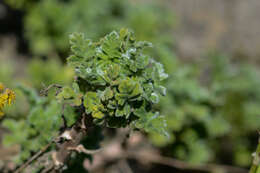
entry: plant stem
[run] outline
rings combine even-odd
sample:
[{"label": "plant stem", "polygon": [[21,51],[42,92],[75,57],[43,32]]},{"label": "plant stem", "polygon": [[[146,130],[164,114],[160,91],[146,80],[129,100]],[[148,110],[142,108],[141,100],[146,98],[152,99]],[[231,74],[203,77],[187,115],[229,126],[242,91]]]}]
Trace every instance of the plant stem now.
[{"label": "plant stem", "polygon": [[47,150],[51,145],[51,143],[48,144],[42,149],[33,156],[26,162],[17,169],[14,173],[19,173],[23,171],[23,169],[24,169],[29,165],[35,160],[39,157],[45,152],[47,151]]},{"label": "plant stem", "polygon": [[253,153],[253,161],[252,165],[250,169],[250,172],[248,173],[257,173],[257,171],[260,165],[260,137],[258,140],[258,145],[255,153]]}]

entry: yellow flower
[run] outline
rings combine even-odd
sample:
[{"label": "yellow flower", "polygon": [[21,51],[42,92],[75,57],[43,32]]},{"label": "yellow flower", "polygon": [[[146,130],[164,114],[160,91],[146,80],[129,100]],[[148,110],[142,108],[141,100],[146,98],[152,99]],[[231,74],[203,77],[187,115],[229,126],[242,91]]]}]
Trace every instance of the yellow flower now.
[{"label": "yellow flower", "polygon": [[1,93],[4,89],[4,86],[1,82],[0,84],[0,91]]},{"label": "yellow flower", "polygon": [[11,104],[15,99],[15,93],[11,90],[7,88],[6,91],[5,91],[8,96],[7,100],[8,104],[8,105],[12,105]]},{"label": "yellow flower", "polygon": [[15,94],[12,90],[8,89],[8,88],[4,90],[4,85],[0,83],[0,119],[4,114],[3,110],[4,106],[8,105],[12,105],[11,104],[15,99]]}]

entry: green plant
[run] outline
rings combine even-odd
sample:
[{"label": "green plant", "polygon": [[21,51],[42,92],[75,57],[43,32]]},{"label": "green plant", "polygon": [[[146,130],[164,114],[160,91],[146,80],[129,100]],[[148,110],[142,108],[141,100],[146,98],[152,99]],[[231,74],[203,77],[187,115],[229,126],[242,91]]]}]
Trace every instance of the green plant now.
[{"label": "green plant", "polygon": [[[151,46],[150,42],[140,41],[136,41],[134,35],[126,29],[121,29],[120,32],[113,32],[96,42],[86,39],[83,34],[75,33],[70,36],[70,41],[72,54],[68,59],[68,63],[74,68],[76,75],[75,81],[71,85],[63,86],[55,85],[58,89],[56,93],[49,93],[49,97],[39,97],[36,92],[32,89],[20,86],[20,89],[27,95],[30,106],[30,113],[26,118],[19,119],[15,121],[11,119],[4,119],[3,126],[10,130],[11,134],[4,137],[4,145],[20,144],[20,152],[16,159],[17,163],[21,163],[33,153],[41,149],[45,144],[52,143],[47,148],[49,149],[45,156],[52,169],[59,169],[63,168],[71,154],[71,150],[78,150],[82,149],[81,141],[89,135],[94,128],[93,133],[100,133],[94,129],[100,125],[112,128],[116,128],[129,126],[133,129],[142,129],[148,132],[158,133],[167,136],[166,127],[166,123],[164,117],[153,111],[152,105],[158,103],[160,95],[165,95],[166,89],[160,85],[161,81],[167,78],[162,65],[143,53],[143,48]],[[41,172],[48,168],[43,168],[40,162],[35,161],[36,163],[28,169],[32,169],[36,172]],[[48,88],[42,92],[46,94],[50,88]],[[50,150],[51,146],[58,148]],[[17,170],[22,171],[23,166]]]},{"label": "green plant", "polygon": [[[136,127],[143,128],[147,131],[157,131],[164,134],[164,122],[161,118],[158,113],[150,113],[151,105],[159,102],[159,95],[165,95],[166,89],[158,83],[168,77],[165,73],[161,64],[154,61],[147,55],[143,54],[143,49],[148,46],[152,46],[147,42],[136,42],[134,36],[126,30],[122,29],[120,33],[112,32],[103,39],[96,43],[86,39],[83,34],[73,34],[70,39],[73,55],[68,58],[68,63],[75,67],[79,82],[88,84],[81,90],[87,91],[84,97],[84,104],[87,113],[91,113],[93,117],[102,123],[107,122],[109,126],[113,124],[118,124],[118,128],[128,124],[132,124]],[[65,100],[73,97],[74,105],[81,105],[80,98],[81,95],[79,90],[80,86],[75,83],[73,88],[66,88],[58,95]]]}]

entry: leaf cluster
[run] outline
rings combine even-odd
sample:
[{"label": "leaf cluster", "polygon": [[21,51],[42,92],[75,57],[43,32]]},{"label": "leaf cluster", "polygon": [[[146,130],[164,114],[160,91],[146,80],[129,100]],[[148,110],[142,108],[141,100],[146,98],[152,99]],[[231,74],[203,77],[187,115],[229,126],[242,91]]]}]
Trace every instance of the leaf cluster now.
[{"label": "leaf cluster", "polygon": [[119,32],[113,31],[97,42],[93,42],[85,38],[83,34],[75,33],[70,36],[71,49],[73,54],[68,58],[68,62],[75,70],[77,81],[73,83],[72,87],[64,87],[61,92],[57,97],[63,101],[68,101],[75,106],[84,105],[86,113],[91,115],[98,124],[105,124],[109,127],[124,127],[130,125],[136,128],[141,128],[148,132],[153,131],[164,134],[167,134],[164,130],[166,125],[165,120],[160,116],[158,112],[152,113],[152,105],[159,102],[159,95],[165,95],[166,89],[159,83],[169,76],[165,73],[162,65],[154,60],[148,55],[143,52],[145,47],[151,46],[150,43],[136,40],[132,32],[122,28]]}]

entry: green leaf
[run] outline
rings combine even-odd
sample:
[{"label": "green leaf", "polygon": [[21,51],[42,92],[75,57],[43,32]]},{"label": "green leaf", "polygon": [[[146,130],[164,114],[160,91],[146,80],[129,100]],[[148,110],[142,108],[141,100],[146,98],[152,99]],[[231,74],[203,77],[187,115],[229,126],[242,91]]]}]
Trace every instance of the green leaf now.
[{"label": "green leaf", "polygon": [[159,97],[156,93],[152,93],[150,97],[150,99],[152,102],[153,103],[158,103],[159,101]]},{"label": "green leaf", "polygon": [[131,92],[130,97],[135,97],[141,94],[143,91],[140,84],[137,82],[136,82],[133,91],[132,89],[132,94]]},{"label": "green leaf", "polygon": [[117,64],[110,64],[107,69],[106,71],[105,69],[105,74],[109,80],[110,82],[116,79],[117,79],[118,75],[119,76],[121,69],[119,65]]},{"label": "green leaf", "polygon": [[73,105],[78,106],[80,106],[82,103],[82,99],[83,95],[81,94],[79,94],[75,96],[73,100]]},{"label": "green leaf", "polygon": [[164,79],[168,78],[168,73],[167,75],[164,71],[163,65],[161,63],[155,62],[157,63],[154,63],[156,70],[156,76],[159,81],[166,80]]},{"label": "green leaf", "polygon": [[71,98],[75,96],[75,94],[72,88],[71,88],[67,86],[66,86],[64,87],[63,87],[61,92],[57,95],[57,98],[62,99],[67,99]]},{"label": "green leaf", "polygon": [[[87,39],[85,39],[84,34],[80,33],[74,33],[70,35],[70,39],[71,49],[73,53],[77,56],[77,60],[82,60],[79,58],[84,58],[85,61],[93,56],[94,56],[95,51],[91,41]],[[69,62],[71,62],[75,61],[75,57],[71,57],[69,60]]]},{"label": "green leaf", "polygon": [[123,109],[119,109],[119,107],[116,111],[115,115],[116,117],[120,117],[124,116],[124,110]]},{"label": "green leaf", "polygon": [[92,114],[93,118],[102,119],[105,115],[100,111],[94,111]]},{"label": "green leaf", "polygon": [[120,30],[119,34],[121,39],[124,39],[129,33],[128,29],[124,28],[120,29]]},{"label": "green leaf", "polygon": [[112,58],[117,58],[121,56],[121,54],[119,50],[120,50],[121,40],[120,42],[119,36],[117,32],[114,31],[112,32],[103,39],[101,44],[101,48],[104,53],[102,53],[100,54],[102,58],[106,59],[109,58],[114,59]]},{"label": "green leaf", "polygon": [[94,115],[93,113],[93,116],[100,117],[104,115],[101,115],[101,111],[105,109],[104,108],[98,96],[97,97],[97,93],[93,92],[87,92],[84,97],[84,105],[86,109],[87,114],[88,113],[92,113],[92,112],[96,114]]},{"label": "green leaf", "polygon": [[80,93],[80,89],[78,84],[79,83],[73,82],[72,87],[75,93]]},{"label": "green leaf", "polygon": [[116,109],[117,107],[117,105],[116,100],[109,100],[109,102],[107,106],[109,109]]},{"label": "green leaf", "polygon": [[107,87],[104,92],[104,100],[107,100],[112,99],[114,95],[113,90],[110,89],[112,88]]},{"label": "green leaf", "polygon": [[164,117],[165,116],[160,116],[158,112],[153,113],[151,112],[145,112],[147,111],[143,108],[141,108],[136,110],[135,109],[134,113],[139,119],[133,122],[135,127],[140,129],[144,129],[145,131],[149,133],[149,132],[156,133],[163,135],[167,137],[169,137],[169,135],[167,131],[166,130],[167,126],[166,121]]},{"label": "green leaf", "polygon": [[134,82],[130,79],[128,78],[129,79],[122,80],[120,83],[118,88],[120,93],[130,94],[134,89],[136,87]]},{"label": "green leaf", "polygon": [[155,87],[156,91],[157,91],[163,96],[167,95],[166,94],[166,88],[163,86],[161,85],[157,86],[157,84]]},{"label": "green leaf", "polygon": [[83,96],[79,89],[79,87],[77,83],[73,83],[73,84],[72,88],[67,86],[63,87],[61,92],[57,95],[57,99],[61,101],[65,100],[69,103],[73,104],[75,106],[80,106],[82,103],[82,98]]}]

